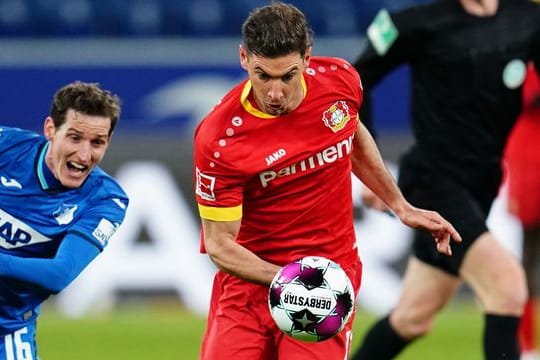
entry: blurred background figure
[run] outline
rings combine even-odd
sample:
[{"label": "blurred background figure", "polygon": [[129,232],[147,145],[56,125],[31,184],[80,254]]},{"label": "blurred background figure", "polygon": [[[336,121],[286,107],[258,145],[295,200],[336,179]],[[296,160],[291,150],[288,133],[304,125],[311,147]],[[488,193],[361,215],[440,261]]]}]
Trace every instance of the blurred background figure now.
[{"label": "blurred background figure", "polygon": [[529,64],[526,78],[523,88],[523,110],[509,138],[505,151],[505,161],[508,191],[508,210],[517,217],[523,226],[522,249],[522,260],[526,273],[529,296],[519,328],[519,339],[523,354],[521,359],[540,359],[536,342],[536,305],[539,287],[538,278],[540,262],[540,148],[538,141],[540,134],[540,84],[538,74],[531,63]]},{"label": "blurred background figure", "polygon": [[[531,60],[540,68],[540,6],[528,0],[439,0],[393,12],[383,9],[377,14],[367,30],[368,42],[354,63],[362,78],[366,94],[393,69],[402,64],[410,64],[412,86],[411,119],[415,142],[400,160],[399,185],[405,195],[414,205],[437,211],[454,224],[463,237],[463,242],[455,247],[451,257],[440,256],[428,248],[428,239],[421,233],[415,232],[413,253],[409,260],[399,301],[389,314],[370,328],[354,359],[392,359],[416,339],[426,334],[432,329],[435,318],[465,282],[479,300],[484,316],[483,347],[485,359],[519,359],[520,353],[516,335],[527,294],[524,272],[516,258],[502,246],[488,226],[487,219],[498,193],[502,177],[501,160],[505,143],[521,109],[521,88],[526,74],[526,63]],[[371,120],[365,111],[360,118],[369,125]],[[511,25],[513,32],[506,31]]]}]

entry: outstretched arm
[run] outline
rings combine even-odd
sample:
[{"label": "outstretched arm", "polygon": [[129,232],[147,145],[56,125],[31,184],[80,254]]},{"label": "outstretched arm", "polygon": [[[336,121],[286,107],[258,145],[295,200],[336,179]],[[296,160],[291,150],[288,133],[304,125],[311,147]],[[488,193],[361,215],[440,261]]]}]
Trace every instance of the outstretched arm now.
[{"label": "outstretched arm", "polygon": [[52,293],[58,293],[70,284],[99,253],[99,249],[89,241],[75,234],[68,234],[63,240],[54,258],[23,258],[0,252],[0,276],[5,277],[9,277],[35,284],[48,290]]},{"label": "outstretched arm", "polygon": [[381,155],[371,135],[360,122],[355,138],[352,160],[352,165],[353,173],[387,205],[405,225],[430,232],[432,234],[437,245],[437,250],[451,256],[451,247],[450,242],[452,238],[456,241],[461,241],[461,237],[451,224],[436,212],[417,208],[411,205],[404,197],[394,180],[391,174],[385,165]]}]

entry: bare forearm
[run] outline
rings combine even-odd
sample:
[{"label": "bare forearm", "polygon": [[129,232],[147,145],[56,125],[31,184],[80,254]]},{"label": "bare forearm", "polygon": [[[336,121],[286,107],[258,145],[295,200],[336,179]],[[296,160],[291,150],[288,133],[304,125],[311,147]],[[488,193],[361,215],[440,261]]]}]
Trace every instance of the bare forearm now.
[{"label": "bare forearm", "polygon": [[352,160],[353,173],[391,209],[396,213],[400,212],[402,207],[406,207],[408,205],[396,184],[394,179],[385,164],[375,142],[367,130],[361,124],[355,140],[354,149]]},{"label": "bare forearm", "polygon": [[270,284],[275,274],[279,271],[280,267],[269,262],[265,261],[246,248],[238,244],[236,240],[240,226],[240,221],[233,221],[229,222],[219,221],[212,221],[203,219],[202,221],[206,251],[213,262],[219,269],[223,271],[248,281],[268,285]]},{"label": "bare forearm", "polygon": [[270,284],[275,274],[279,271],[280,267],[263,260],[252,252],[234,242],[226,241],[224,242],[214,242],[214,246],[207,250],[211,260],[220,270],[248,281],[266,285]]},{"label": "bare forearm", "polygon": [[398,187],[391,174],[386,167],[373,139],[364,127],[360,123],[359,128],[355,141],[352,163],[353,171],[357,177],[395,213],[404,224],[416,229],[421,229],[430,232],[433,236],[437,245],[437,251],[451,256],[451,249],[450,242],[452,238],[457,241],[461,241],[461,237],[451,224],[436,212],[414,207],[406,200]]}]

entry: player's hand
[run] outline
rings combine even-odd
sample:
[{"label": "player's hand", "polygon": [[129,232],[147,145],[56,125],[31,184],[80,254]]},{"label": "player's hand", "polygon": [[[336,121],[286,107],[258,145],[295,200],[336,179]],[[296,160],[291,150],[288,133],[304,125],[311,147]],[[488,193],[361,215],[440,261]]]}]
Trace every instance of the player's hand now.
[{"label": "player's hand", "polygon": [[399,212],[398,216],[403,223],[413,228],[428,231],[433,236],[438,252],[448,255],[452,255],[451,244],[452,239],[457,242],[461,242],[461,236],[452,225],[439,214],[436,212],[417,208],[410,206],[407,210]]}]

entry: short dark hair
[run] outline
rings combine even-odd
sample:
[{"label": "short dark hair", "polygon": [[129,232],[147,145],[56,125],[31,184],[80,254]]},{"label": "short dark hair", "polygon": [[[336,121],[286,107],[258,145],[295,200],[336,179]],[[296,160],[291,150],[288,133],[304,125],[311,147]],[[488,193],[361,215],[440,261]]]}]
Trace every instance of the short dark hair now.
[{"label": "short dark hair", "polygon": [[312,31],[304,14],[295,6],[278,1],[266,6],[254,9],[249,15],[243,24],[242,29],[243,46],[248,53],[269,58],[275,58],[297,52],[303,57],[306,53],[307,49],[312,45]]},{"label": "short dark hair", "polygon": [[66,121],[66,112],[70,109],[92,116],[103,116],[111,119],[111,127],[108,135],[112,133],[119,119],[121,110],[121,102],[118,96],[111,93],[110,91],[102,89],[98,83],[88,83],[76,81],[61,87],[55,94],[53,98],[50,114],[56,128],[61,127]]}]

